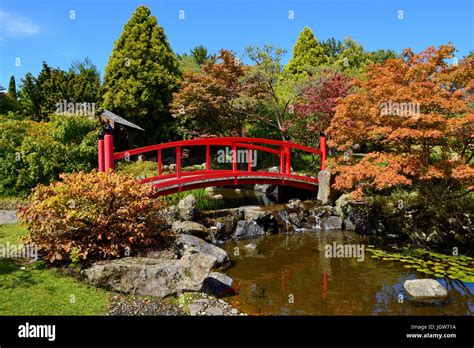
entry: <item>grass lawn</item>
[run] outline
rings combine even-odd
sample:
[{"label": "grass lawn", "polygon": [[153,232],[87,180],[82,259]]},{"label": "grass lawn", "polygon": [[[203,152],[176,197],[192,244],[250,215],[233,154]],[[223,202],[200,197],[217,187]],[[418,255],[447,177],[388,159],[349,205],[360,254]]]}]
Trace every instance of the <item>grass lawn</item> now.
[{"label": "grass lawn", "polygon": [[[110,298],[110,293],[87,285],[65,275],[60,274],[56,269],[47,269],[41,261],[31,262],[24,259],[12,259],[0,258],[0,315],[102,315],[106,313]],[[20,237],[26,233],[25,229],[15,224],[0,225],[0,245],[4,246],[8,241],[12,244],[17,244]]]}]

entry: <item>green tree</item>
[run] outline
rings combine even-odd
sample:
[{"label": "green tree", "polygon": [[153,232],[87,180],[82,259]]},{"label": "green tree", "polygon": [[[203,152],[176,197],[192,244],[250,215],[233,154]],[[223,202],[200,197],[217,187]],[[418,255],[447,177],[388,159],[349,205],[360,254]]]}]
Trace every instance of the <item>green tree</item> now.
[{"label": "green tree", "polygon": [[187,72],[196,72],[200,71],[200,66],[196,61],[194,57],[186,53],[182,54],[184,55],[178,56],[179,70],[184,74]]},{"label": "green tree", "polygon": [[305,27],[300,34],[294,47],[292,56],[286,68],[290,73],[295,74],[312,75],[314,68],[328,63],[328,58],[325,54],[325,50],[320,44],[309,27]]},{"label": "green tree", "polygon": [[97,120],[81,116],[71,116],[65,117],[57,115],[51,115],[51,122],[37,122],[29,120],[13,120],[6,117],[0,117],[0,155],[2,159],[0,163],[0,194],[9,195],[25,195],[35,186],[40,183],[46,184],[59,177],[59,174],[64,172],[89,171],[97,165],[97,140],[99,124]]},{"label": "green tree", "polygon": [[172,119],[168,111],[168,105],[172,99],[172,94],[177,88],[180,75],[178,62],[167,40],[163,28],[158,25],[156,17],[152,16],[150,10],[144,6],[139,6],[125,25],[120,37],[115,43],[114,47],[105,70],[104,83],[103,106],[108,109],[123,116],[146,129],[149,141],[160,141],[167,137]]},{"label": "green tree", "polygon": [[15,99],[11,98],[13,97],[8,93],[4,87],[0,85],[0,114],[8,114],[8,112],[14,110],[16,103]]},{"label": "green tree", "polygon": [[37,78],[28,72],[23,80],[19,95],[19,106],[21,114],[37,121],[45,120],[49,120],[50,115],[56,111],[56,104],[67,98],[68,80],[67,74],[63,71],[59,69],[52,68],[43,61],[43,66]]},{"label": "green tree", "polygon": [[264,124],[266,129],[271,129],[270,133],[279,135],[282,140],[289,140],[289,126],[288,121],[293,117],[290,117],[293,112],[293,104],[312,87],[319,81],[315,78],[319,72],[317,67],[313,71],[313,78],[308,78],[308,76],[303,74],[294,75],[285,68],[282,63],[282,58],[286,51],[267,45],[262,48],[258,47],[246,47],[246,54],[253,63],[242,82],[245,87],[245,96],[239,104],[246,106],[246,113],[251,120],[255,121],[250,125],[251,129]]},{"label": "green tree", "polygon": [[15,77],[12,75],[9,82],[8,94],[16,101],[17,98],[16,87]]},{"label": "green tree", "polygon": [[379,64],[384,64],[387,59],[397,58],[398,57],[395,51],[391,50],[378,49],[380,50],[369,52],[368,53],[369,59],[373,62]]},{"label": "green tree", "polygon": [[353,40],[348,36],[344,41],[344,47],[342,51],[337,55],[334,63],[335,67],[344,72],[348,75],[358,75],[364,72],[367,66],[372,63],[370,56],[364,49],[362,45]]},{"label": "green tree", "polygon": [[202,45],[198,45],[190,51],[191,55],[195,60],[198,65],[201,65],[209,59],[211,57],[208,55],[208,51],[206,47]]},{"label": "green tree", "polygon": [[332,63],[335,59],[342,51],[344,48],[344,44],[339,40],[334,39],[336,38],[330,38],[320,43],[324,50],[325,55],[328,57],[328,61]]},{"label": "green tree", "polygon": [[68,73],[68,100],[75,102],[98,102],[100,97],[100,74],[97,68],[88,57],[81,61],[75,61],[71,66]]}]

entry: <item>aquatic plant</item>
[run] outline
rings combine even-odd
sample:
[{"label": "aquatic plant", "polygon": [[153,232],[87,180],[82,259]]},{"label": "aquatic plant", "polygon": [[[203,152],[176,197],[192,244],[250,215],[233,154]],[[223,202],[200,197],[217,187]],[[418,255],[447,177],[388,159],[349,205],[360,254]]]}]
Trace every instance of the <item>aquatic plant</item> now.
[{"label": "aquatic plant", "polygon": [[472,257],[461,255],[456,256],[452,255],[448,255],[421,249],[400,248],[394,252],[390,252],[370,247],[365,249],[371,253],[371,257],[385,261],[395,261],[402,262],[405,268],[415,270],[439,278],[446,277],[452,279],[458,279],[464,282],[474,282],[474,261]]}]

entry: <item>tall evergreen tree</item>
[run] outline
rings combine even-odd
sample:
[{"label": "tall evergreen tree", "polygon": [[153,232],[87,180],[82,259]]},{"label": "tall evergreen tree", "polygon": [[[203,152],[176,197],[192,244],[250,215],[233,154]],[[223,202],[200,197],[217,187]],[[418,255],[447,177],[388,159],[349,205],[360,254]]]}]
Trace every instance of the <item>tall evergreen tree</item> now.
[{"label": "tall evergreen tree", "polygon": [[305,27],[300,34],[294,47],[292,56],[286,68],[288,72],[295,74],[312,75],[312,70],[317,67],[326,64],[329,58],[325,54],[325,50],[320,44],[309,27]]},{"label": "tall evergreen tree", "polygon": [[16,86],[15,77],[12,75],[9,82],[8,94],[15,100],[17,99]]},{"label": "tall evergreen tree", "polygon": [[158,25],[157,20],[146,6],[139,6],[125,25],[121,34],[114,47],[105,70],[103,102],[104,107],[123,116],[146,129],[148,142],[163,140],[169,130],[171,119],[168,109],[168,105],[172,99],[172,94],[177,88],[180,73],[177,60],[167,40],[163,28]]}]

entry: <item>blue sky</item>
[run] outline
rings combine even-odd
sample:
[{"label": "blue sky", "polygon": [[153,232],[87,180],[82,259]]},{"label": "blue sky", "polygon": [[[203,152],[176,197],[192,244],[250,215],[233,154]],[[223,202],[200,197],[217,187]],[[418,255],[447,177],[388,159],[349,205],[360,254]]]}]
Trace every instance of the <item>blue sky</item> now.
[{"label": "blue sky", "polygon": [[[212,53],[221,48],[233,49],[240,57],[248,45],[272,44],[288,50],[287,60],[300,31],[306,26],[311,27],[318,39],[323,40],[332,37],[342,40],[349,35],[369,50],[384,48],[401,52],[406,46],[418,51],[432,45],[437,46],[450,41],[455,44],[460,58],[474,49],[474,39],[473,0],[440,1],[436,0],[323,0],[157,0],[153,1],[117,0],[0,0],[0,84],[6,87],[11,75],[15,75],[17,82],[28,72],[38,74],[43,60],[50,65],[66,70],[74,60],[90,57],[102,74],[115,41],[119,36],[124,25],[138,5],[147,5],[163,27],[173,50],[178,53],[183,53],[199,44],[204,44]],[[184,10],[185,20],[179,18],[179,10]],[[75,19],[70,19],[70,11],[75,11]],[[294,11],[294,19],[289,19],[289,11]],[[399,10],[403,11],[403,19],[398,19]],[[15,66],[18,57],[21,66]]]}]

